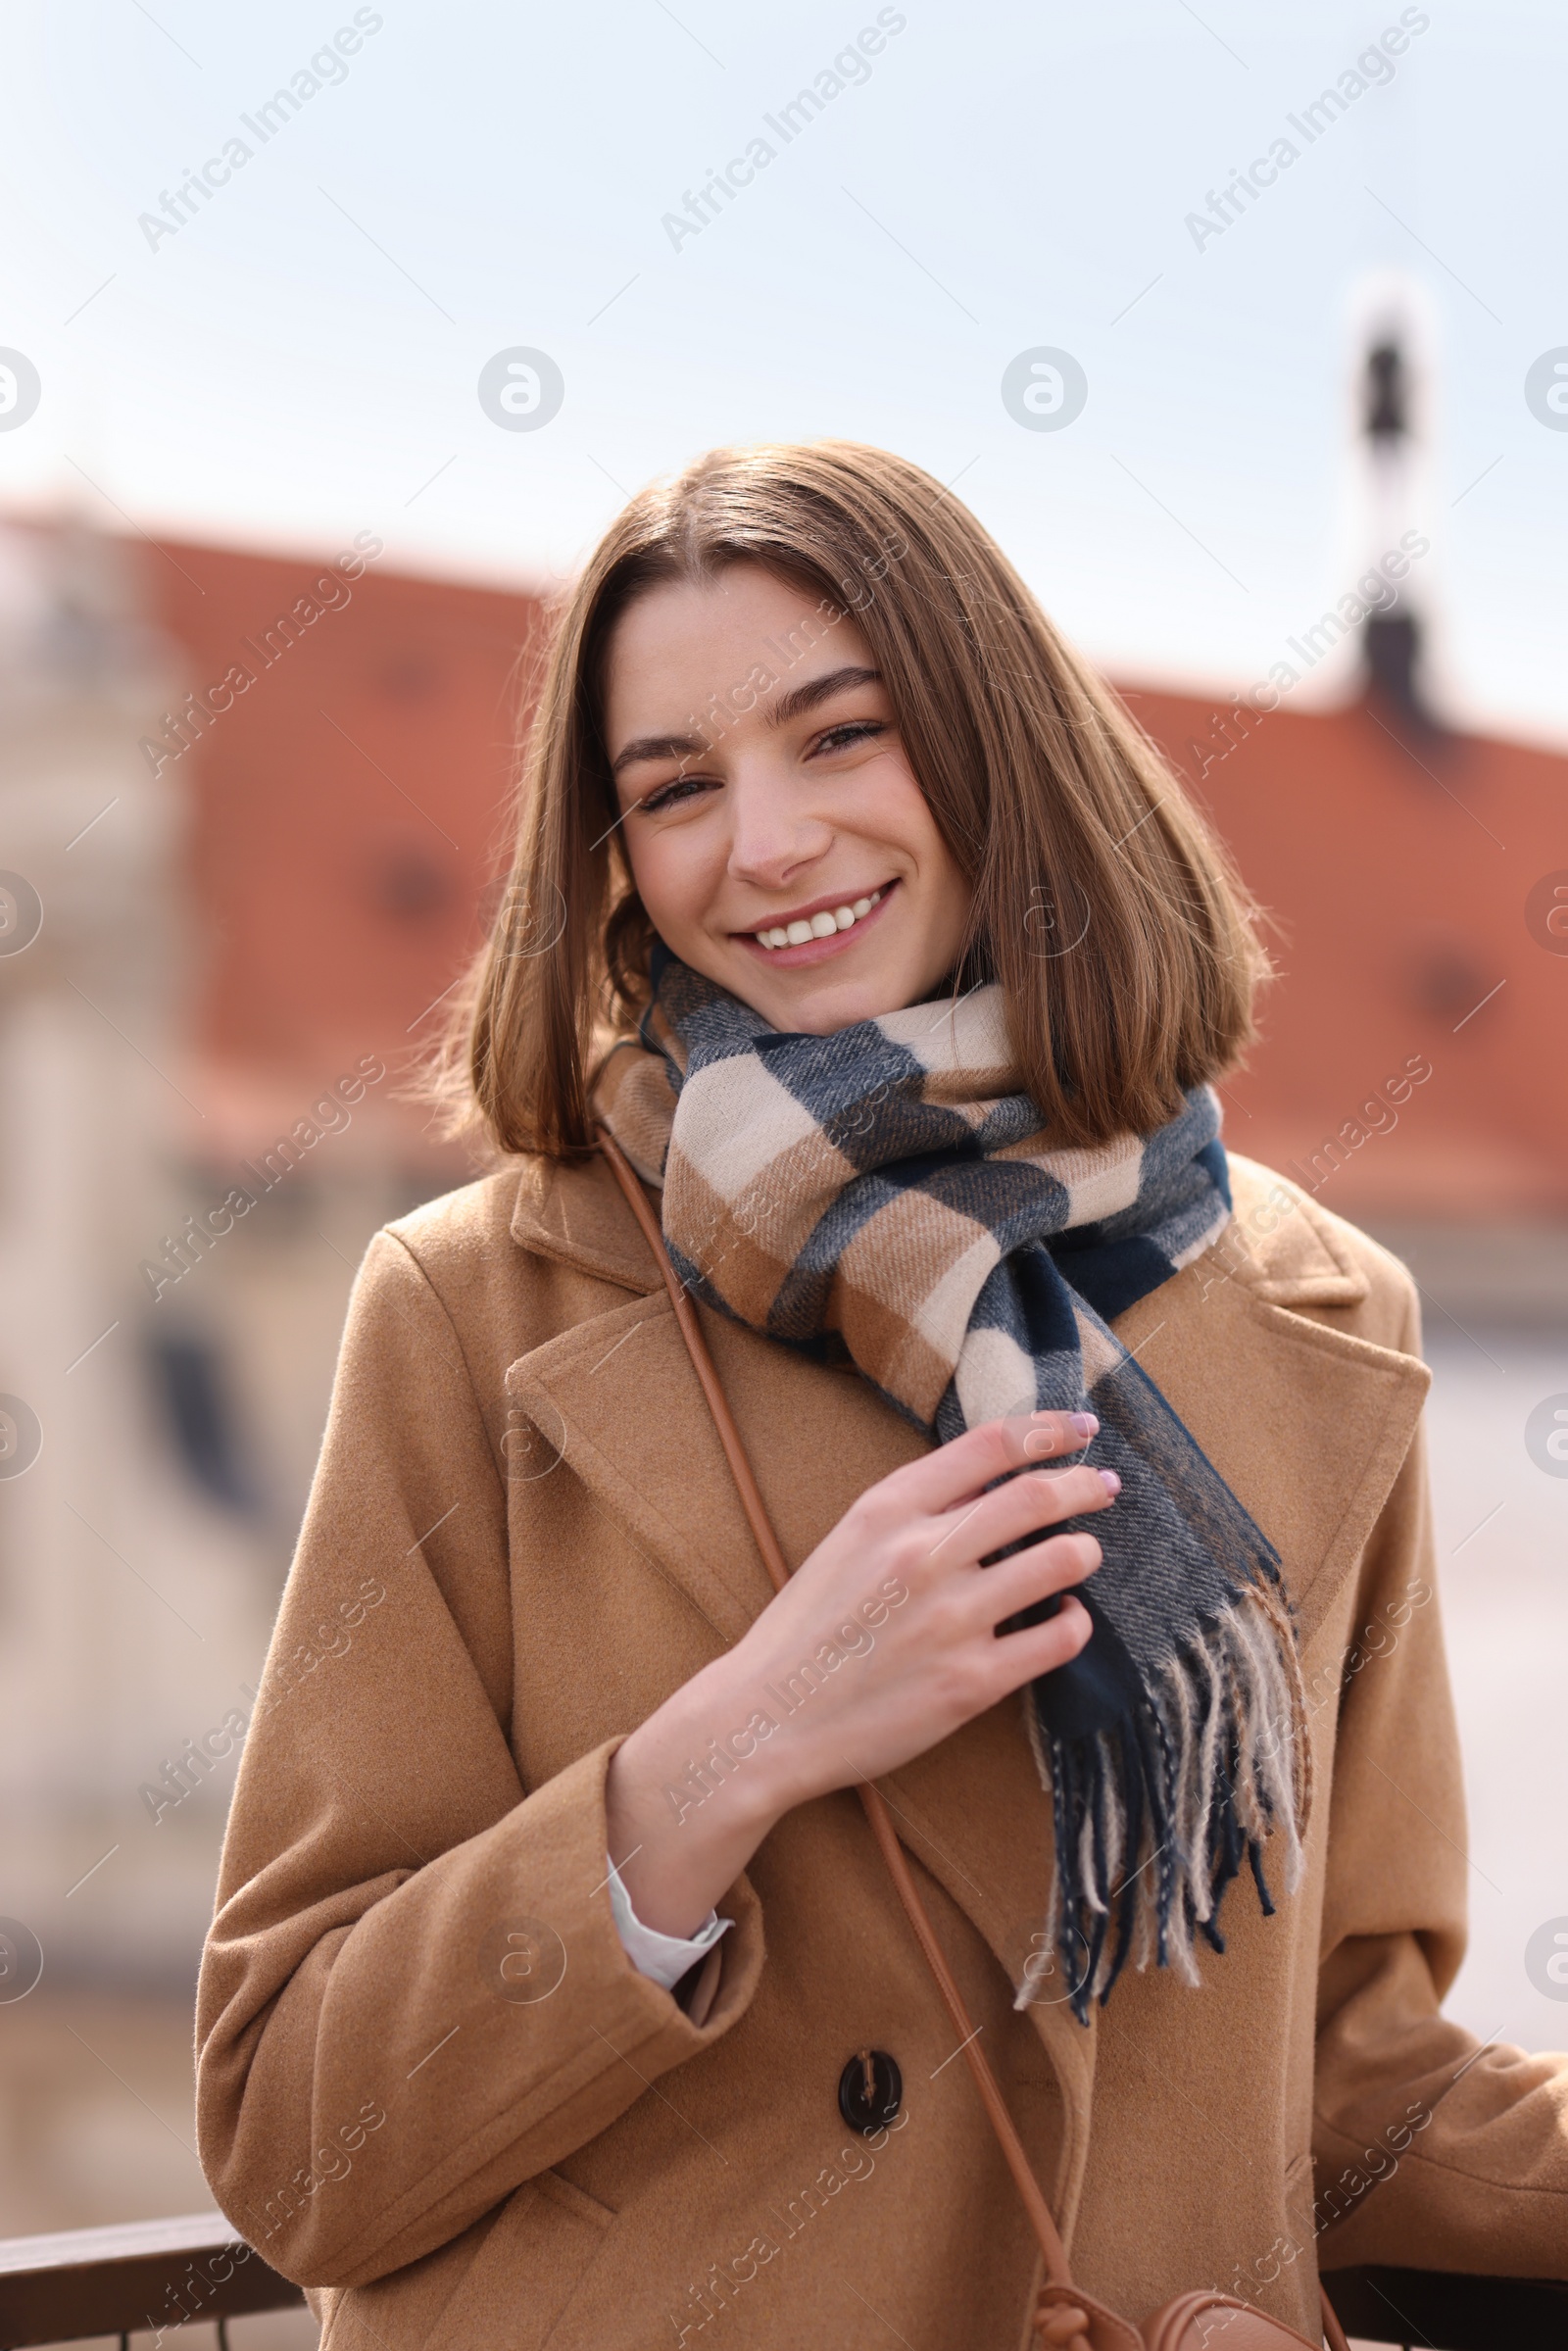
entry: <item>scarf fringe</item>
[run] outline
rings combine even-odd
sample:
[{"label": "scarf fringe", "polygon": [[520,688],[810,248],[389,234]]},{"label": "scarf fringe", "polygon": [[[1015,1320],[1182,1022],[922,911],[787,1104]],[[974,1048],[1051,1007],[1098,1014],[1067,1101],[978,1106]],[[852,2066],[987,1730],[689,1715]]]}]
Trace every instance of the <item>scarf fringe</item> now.
[{"label": "scarf fringe", "polygon": [[[1275,1909],[1263,1872],[1263,1845],[1273,1835],[1283,1838],[1285,1890],[1294,1894],[1303,1874],[1302,1842],[1311,1801],[1311,1770],[1301,1677],[1285,1599],[1276,1583],[1246,1587],[1160,1674],[1139,1714],[1084,1739],[1046,1735],[1025,1692],[1030,1740],[1054,1808],[1057,1875],[1049,1935],[1078,2018],[1087,2024],[1092,2001],[1104,2002],[1125,1964],[1168,1966],[1188,1984],[1199,1985],[1198,1939],[1223,1952],[1217,1918],[1225,1891],[1247,1866],[1266,1916]],[[1014,2006],[1028,2007],[1037,1987],[1026,1980]]]}]

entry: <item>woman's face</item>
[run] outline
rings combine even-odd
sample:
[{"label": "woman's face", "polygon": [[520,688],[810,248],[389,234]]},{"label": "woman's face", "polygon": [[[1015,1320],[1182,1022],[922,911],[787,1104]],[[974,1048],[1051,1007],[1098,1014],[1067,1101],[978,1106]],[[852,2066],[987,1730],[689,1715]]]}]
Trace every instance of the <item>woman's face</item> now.
[{"label": "woman's face", "polygon": [[666,946],[682,960],[739,997],[777,1029],[822,1035],[929,998],[958,958],[971,897],[910,769],[873,656],[852,618],[754,563],[736,563],[707,584],[664,583],[644,593],[622,615],[610,638],[606,684],[606,729],[629,862],[644,907]]}]

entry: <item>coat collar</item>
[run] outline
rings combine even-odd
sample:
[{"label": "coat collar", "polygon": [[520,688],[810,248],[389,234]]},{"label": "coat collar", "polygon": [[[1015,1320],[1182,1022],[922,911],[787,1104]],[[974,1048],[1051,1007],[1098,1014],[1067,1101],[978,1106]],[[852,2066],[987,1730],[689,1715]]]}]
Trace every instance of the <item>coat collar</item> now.
[{"label": "coat collar", "polygon": [[[1364,1304],[1372,1285],[1341,1228],[1294,1186],[1244,1159],[1231,1159],[1236,1217],[1217,1246],[1120,1318],[1115,1328],[1280,1551],[1306,1650],[1354,1566],[1408,1450],[1429,1376],[1418,1360],[1336,1325],[1333,1311]],[[520,1183],[511,1230],[520,1247],[616,1286],[624,1297],[514,1362],[508,1393],[562,1449],[583,1483],[711,1628],[715,1652],[742,1635],[772,1594],[658,1272],[608,1168],[598,1159],[579,1167],[529,1166]],[[1022,1984],[1054,1871],[1051,1812],[1014,1703],[996,1708],[882,1784],[902,1838],[984,1935],[1015,1985]],[[803,1560],[866,1486],[922,1450],[923,1441],[852,1373],[825,1369],[715,1314],[704,1313],[710,1347],[788,1559]],[[1047,1993],[1028,2008],[1062,2083],[1066,2129],[1054,2197],[1067,2225],[1084,2165],[1097,2034]]]},{"label": "coat collar", "polygon": [[511,1225],[512,1236],[523,1249],[614,1284],[640,1296],[662,1288],[661,1275],[603,1156],[597,1152],[582,1162],[564,1163],[535,1155],[522,1162]]},{"label": "coat collar", "polygon": [[1227,1270],[1246,1282],[1260,1300],[1289,1308],[1354,1305],[1366,1300],[1370,1287],[1368,1275],[1348,1249],[1344,1228],[1293,1183],[1240,1154],[1229,1154],[1234,1219],[1215,1249]]}]

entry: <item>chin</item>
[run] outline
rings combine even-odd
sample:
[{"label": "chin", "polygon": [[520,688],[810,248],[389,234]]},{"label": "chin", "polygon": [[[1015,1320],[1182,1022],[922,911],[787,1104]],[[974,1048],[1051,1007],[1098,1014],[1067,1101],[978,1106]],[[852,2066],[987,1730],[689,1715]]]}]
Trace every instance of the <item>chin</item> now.
[{"label": "chin", "polygon": [[758,1006],[775,1028],[822,1037],[900,1008],[906,1003],[916,1001],[892,981],[884,988],[861,979],[808,991],[777,987],[766,990],[773,1004]]}]

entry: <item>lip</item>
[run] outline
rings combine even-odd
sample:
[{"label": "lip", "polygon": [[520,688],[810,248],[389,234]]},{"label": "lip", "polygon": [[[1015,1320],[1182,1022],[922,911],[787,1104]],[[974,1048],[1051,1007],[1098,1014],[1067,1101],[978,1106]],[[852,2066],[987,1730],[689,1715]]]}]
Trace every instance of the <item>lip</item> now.
[{"label": "lip", "polygon": [[[796,970],[826,960],[849,948],[881,917],[899,885],[896,877],[870,887],[881,891],[880,902],[847,931],[840,931],[827,938],[813,938],[795,947],[763,949],[752,931],[731,933],[733,940],[770,969]],[[855,897],[871,895],[869,889],[858,890],[849,898],[842,890],[791,909],[766,917],[758,927],[773,928],[853,903]]]}]

